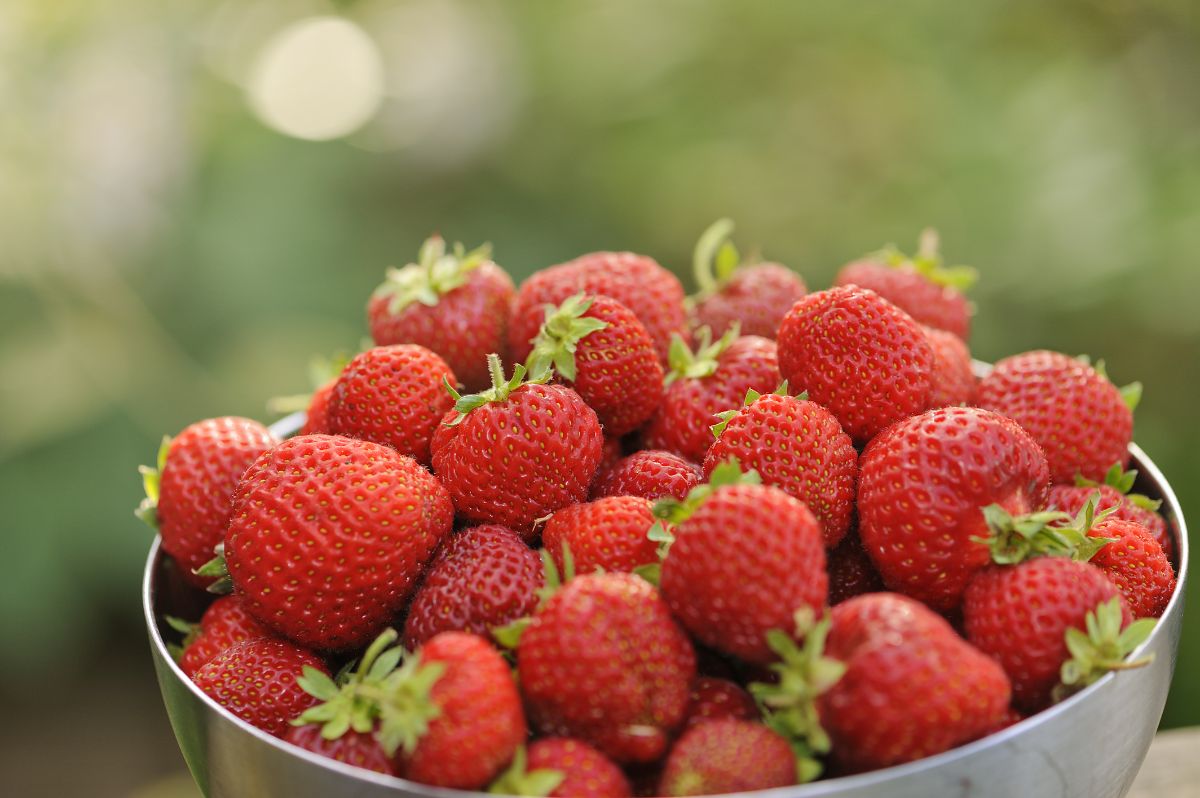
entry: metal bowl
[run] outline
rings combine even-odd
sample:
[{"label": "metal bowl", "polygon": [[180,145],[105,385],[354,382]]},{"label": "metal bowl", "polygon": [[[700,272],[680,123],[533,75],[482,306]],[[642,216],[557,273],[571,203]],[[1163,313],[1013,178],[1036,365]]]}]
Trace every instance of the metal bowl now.
[{"label": "metal bowl", "polygon": [[[1162,509],[1176,542],[1178,587],[1158,625],[1134,656],[1154,653],[1154,662],[1143,668],[1110,675],[1061,703],[996,734],[933,757],[880,771],[752,794],[758,798],[931,798],[942,796],[965,798],[1119,798],[1126,794],[1144,758],[1159,723],[1171,681],[1181,629],[1188,564],[1188,538],[1179,502],[1161,472],[1137,445],[1130,447],[1141,493],[1163,500]],[[199,787],[209,798],[276,796],[295,798],[393,798],[400,796],[462,798],[466,793],[431,787],[354,768],[292,746],[241,721],[197,689],[170,657],[164,641],[164,614],[195,618],[202,611],[206,597],[183,584],[155,540],[148,555],[143,584],[143,606],[154,664],[167,712],[188,766]],[[303,417],[293,416],[279,422],[273,430],[283,437],[298,430]]]}]

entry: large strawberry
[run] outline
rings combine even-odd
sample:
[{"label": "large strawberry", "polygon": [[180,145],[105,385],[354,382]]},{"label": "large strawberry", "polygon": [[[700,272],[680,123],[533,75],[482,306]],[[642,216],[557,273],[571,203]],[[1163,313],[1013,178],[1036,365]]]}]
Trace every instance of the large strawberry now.
[{"label": "large strawberry", "polygon": [[717,422],[716,414],[739,405],[749,390],[767,393],[775,389],[780,381],[775,342],[755,336],[738,337],[736,328],[730,330],[716,342],[711,342],[707,332],[701,329],[697,349],[693,352],[679,337],[672,341],[666,391],[661,406],[643,431],[646,448],[667,450],[693,461],[700,462],[713,440],[711,426]]},{"label": "large strawberry", "polygon": [[290,639],[316,649],[350,650],[368,643],[404,605],[431,554],[453,523],[453,508],[448,493],[435,478],[413,460],[379,444],[339,436],[309,435],[290,439],[262,455],[239,484],[225,540],[224,556],[234,589],[245,597],[247,610],[260,622]]},{"label": "large strawberry", "polygon": [[926,229],[921,236],[919,253],[911,259],[890,246],[881,251],[846,265],[835,278],[835,286],[854,285],[874,291],[923,324],[950,332],[964,340],[968,337],[973,307],[964,294],[977,279],[976,270],[962,266],[945,266],[938,252],[938,238],[936,232]]},{"label": "large strawberry", "polygon": [[632,496],[614,496],[569,506],[556,511],[545,524],[542,534],[543,546],[553,557],[559,570],[564,569],[565,554],[570,551],[576,573],[590,573],[597,570],[631,572],[639,566],[657,562],[657,544],[646,535],[655,522],[650,502],[644,498]]},{"label": "large strawberry", "polygon": [[595,499],[610,496],[630,495],[653,499],[669,496],[681,500],[702,480],[702,469],[694,463],[670,452],[659,450],[641,450],[621,459],[608,468],[601,470],[591,490],[591,497]]},{"label": "large strawberry", "polygon": [[1164,552],[1150,531],[1138,523],[1109,516],[1096,523],[1088,534],[1091,537],[1110,541],[1088,560],[1091,564],[1101,569],[1120,590],[1134,618],[1160,617],[1174,592],[1176,582],[1174,572]]},{"label": "large strawberry", "polygon": [[164,438],[155,467],[141,467],[146,497],[135,514],[161,534],[163,549],[176,561],[185,580],[197,586],[204,586],[208,581],[192,573],[212,558],[214,548],[221,542],[228,519],[232,498],[239,479],[260,454],[277,443],[277,439],[259,422],[239,417],[221,417],[198,422],[189,426],[173,439]]},{"label": "large strawberry", "polygon": [[941,611],[954,610],[972,574],[990,562],[989,548],[977,539],[989,536],[982,507],[996,503],[1015,517],[1044,508],[1049,487],[1046,460],[1036,442],[1011,419],[977,408],[951,407],[927,412],[896,424],[873,440],[861,456],[858,496],[859,534],[864,545],[888,587],[918,599]]},{"label": "large strawberry", "polygon": [[721,414],[721,421],[712,428],[717,437],[705,457],[704,468],[708,476],[718,464],[736,457],[743,468],[756,470],[766,485],[777,487],[806,504],[821,524],[826,546],[835,546],[845,535],[850,525],[854,505],[858,458],[853,442],[830,412],[814,402],[786,395],[786,391],[761,396],[753,391],[747,394],[745,407]]},{"label": "large strawberry", "polygon": [[450,492],[459,515],[468,521],[506,525],[532,540],[535,521],[562,507],[585,499],[601,458],[603,437],[597,415],[570,387],[524,382],[525,368],[518,364],[511,379],[505,380],[499,358],[490,355],[493,387],[477,395],[456,396],[455,410],[448,414],[436,431],[432,445],[432,463],[434,471]]},{"label": "large strawberry", "polygon": [[706,326],[720,335],[733,326],[740,325],[741,334],[774,339],[783,316],[808,291],[801,276],[781,264],[769,262],[740,263],[740,256],[730,240],[734,225],[730,219],[720,219],[707,229],[696,244],[693,260],[693,271],[700,292],[692,299],[692,313],[697,327]]},{"label": "large strawberry", "polygon": [[180,668],[190,677],[216,656],[236,644],[255,638],[270,636],[271,632],[253,618],[245,608],[243,599],[238,596],[224,596],[213,602],[205,612],[198,624],[190,625],[168,618],[171,625],[186,635],[179,658]]},{"label": "large strawberry", "polygon": [[1169,560],[1173,560],[1175,552],[1174,540],[1162,515],[1157,512],[1162,502],[1132,492],[1137,476],[1137,470],[1126,471],[1116,464],[1106,473],[1104,483],[1078,478],[1075,484],[1052,485],[1048,500],[1048,505],[1071,515],[1077,515],[1091,498],[1099,494],[1096,511],[1112,510],[1111,517],[1134,522],[1145,526],[1159,543]]},{"label": "large strawberry", "polygon": [[453,385],[457,379],[443,359],[423,346],[414,345],[377,346],[355,356],[341,373],[331,395],[327,412],[327,423],[330,433],[344,435],[387,445],[427,466],[430,458],[430,443],[437,425],[455,403],[443,386],[447,383]]},{"label": "large strawberry", "polygon": [[385,282],[376,289],[366,307],[371,333],[377,345],[412,343],[426,347],[442,357],[469,391],[483,390],[489,382],[486,361],[487,353],[504,352],[511,304],[515,294],[513,282],[506,272],[490,260],[490,248],[486,245],[468,253],[458,244],[448,253],[440,236],[433,236],[422,245],[418,262],[399,269],[389,268]]},{"label": "large strawberry", "polygon": [[557,379],[572,387],[596,413],[607,437],[620,437],[641,426],[657,409],[663,393],[663,371],[650,336],[633,312],[617,301],[606,296],[590,296],[580,293],[570,297],[557,307],[547,306],[544,322],[533,342],[534,346],[526,365],[531,374],[536,375],[553,366]]},{"label": "large strawberry", "polygon": [[547,737],[533,741],[528,747],[517,752],[511,767],[489,787],[489,792],[502,795],[545,796],[552,798],[629,798],[632,792],[628,779],[619,767],[602,753],[581,740],[562,737]]},{"label": "large strawberry", "polygon": [[671,733],[681,725],[686,715],[690,687],[695,675],[695,656],[687,636],[674,622],[666,605],[648,582],[633,574],[603,573],[575,577],[551,596],[522,634],[517,650],[519,680],[534,726],[543,734],[579,737],[618,762],[653,762],[665,753]]},{"label": "large strawberry", "polygon": [[1046,453],[1052,479],[1056,482],[1071,483],[1077,475],[1098,482],[1114,464],[1124,466],[1129,460],[1128,446],[1132,438],[1133,411],[1142,390],[1138,382],[1119,390],[1106,375],[1082,360],[1051,351],[1039,350],[1020,354],[1000,360],[978,386],[977,405],[1013,418],[1037,440]]},{"label": "large strawberry", "polygon": [[796,757],[786,739],[761,723],[735,719],[717,719],[692,727],[675,743],[667,759],[660,783],[659,796],[717,795],[792,786],[798,781]]},{"label": "large strawberry", "polygon": [[637,316],[651,337],[661,361],[665,363],[672,334],[687,334],[683,287],[677,278],[651,258],[627,252],[595,252],[535,273],[522,284],[514,302],[509,335],[510,353],[514,360],[524,361],[532,349],[532,341],[544,319],[542,311],[546,304],[556,305],[580,291],[593,295],[605,295],[623,304]]}]

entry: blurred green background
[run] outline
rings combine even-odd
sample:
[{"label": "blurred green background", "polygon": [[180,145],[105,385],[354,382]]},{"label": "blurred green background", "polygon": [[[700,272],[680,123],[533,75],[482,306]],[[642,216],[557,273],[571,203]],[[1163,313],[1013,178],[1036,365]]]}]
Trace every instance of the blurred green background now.
[{"label": "blurred green background", "polygon": [[[1194,1],[933,2],[539,2],[208,0],[7,0],[0,4],[0,522],[6,569],[0,588],[0,763],[10,794],[167,795],[173,783],[148,786],[183,768],[154,687],[139,609],[139,575],[151,534],[131,516],[141,489],[135,466],[152,459],[160,436],[199,418],[229,413],[265,417],[264,398],[305,389],[309,355],[355,346],[365,331],[362,305],[387,265],[407,262],[431,230],[472,245],[487,239],[515,278],[595,248],[641,250],[682,272],[697,234],[720,214],[738,219],[738,240],[798,269],[813,288],[827,285],[842,262],[890,241],[911,248],[920,226],[939,226],[948,258],[980,269],[973,351],[984,360],[1038,346],[1105,357],[1115,380],[1146,383],[1135,435],[1171,478],[1187,508],[1200,499],[1200,429],[1193,417],[1200,380],[1200,10]],[[1165,725],[1200,724],[1200,633],[1186,636]]]}]

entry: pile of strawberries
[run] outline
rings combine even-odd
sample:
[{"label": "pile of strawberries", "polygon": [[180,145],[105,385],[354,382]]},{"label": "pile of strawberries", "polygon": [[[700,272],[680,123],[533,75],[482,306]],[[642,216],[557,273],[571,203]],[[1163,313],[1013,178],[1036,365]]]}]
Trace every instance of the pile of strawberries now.
[{"label": "pile of strawberries", "polygon": [[156,527],[179,578],[224,595],[194,625],[177,619],[179,665],[200,689],[239,718],[296,746],[357,766],[431,785],[536,796],[697,795],[763,789],[894,765],[939,753],[1011,725],[1129,662],[1175,590],[1172,537],[1154,502],[1130,493],[1135,473],[1125,471],[1138,386],[1118,390],[1098,364],[1044,350],[1014,355],[977,380],[966,344],[972,308],[963,295],[971,270],[943,265],[929,234],[913,258],[888,249],[845,266],[831,289],[811,293],[796,273],[774,262],[742,265],[724,220],[705,233],[696,249],[697,295],[648,256],[597,252],[534,274],[518,289],[485,249],[467,252],[430,238],[416,263],[391,271],[366,306],[374,342],[313,394],[301,433],[282,442],[258,422],[230,417],[200,421],[164,444],[139,514]]}]

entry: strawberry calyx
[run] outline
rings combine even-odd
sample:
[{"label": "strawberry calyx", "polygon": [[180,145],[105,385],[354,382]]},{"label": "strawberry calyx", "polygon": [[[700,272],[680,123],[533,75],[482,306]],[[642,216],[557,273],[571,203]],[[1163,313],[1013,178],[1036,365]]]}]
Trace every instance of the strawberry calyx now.
[{"label": "strawberry calyx", "polygon": [[216,580],[207,586],[207,592],[219,595],[226,595],[232,592],[233,586],[224,554],[224,542],[214,546],[214,557],[200,567],[193,570],[195,575]]},{"label": "strawberry calyx", "polygon": [[[562,547],[563,567],[561,573],[551,553],[543,548],[540,552],[544,573],[543,586],[535,592],[539,599],[538,609],[544,606],[561,587],[575,578],[576,574],[575,562],[569,544],[564,541]],[[494,640],[501,646],[513,651],[519,646],[522,635],[532,622],[532,616],[523,616],[503,625],[492,627],[491,632]]]},{"label": "strawberry calyx", "polygon": [[737,457],[731,457],[714,467],[708,481],[695,486],[682,501],[671,497],[663,497],[653,504],[652,513],[657,520],[647,531],[647,538],[658,543],[660,560],[665,558],[675,538],[669,528],[686,520],[715,492],[722,487],[743,484],[762,485],[761,477],[755,469],[743,471]]},{"label": "strawberry calyx", "polygon": [[[713,414],[721,420],[716,424],[711,425],[710,429],[715,437],[719,438],[727,426],[729,422],[741,409],[749,406],[763,395],[752,388],[748,388],[741,407]],[[771,395],[788,396],[788,380],[784,379]],[[808,397],[807,390],[795,398],[806,401]]]},{"label": "strawberry calyx", "polygon": [[871,259],[893,268],[909,268],[917,272],[931,282],[941,286],[949,287],[963,293],[967,292],[978,280],[979,274],[974,268],[962,265],[946,266],[939,251],[939,234],[932,228],[927,228],[920,233],[917,254],[910,257],[891,244],[867,256]]},{"label": "strawberry calyx", "polygon": [[712,332],[706,325],[697,332],[697,348],[693,351],[677,333],[673,333],[668,353],[668,370],[663,383],[669,385],[677,379],[686,378],[705,378],[715,373],[718,367],[718,359],[740,335],[740,324],[734,322],[718,341],[712,342]]},{"label": "strawberry calyx", "polygon": [[990,534],[986,537],[973,537],[974,541],[988,547],[993,562],[1002,565],[1014,565],[1039,556],[1062,556],[1086,562],[1113,539],[1088,536],[1096,522],[1109,516],[1115,510],[1111,508],[1096,514],[1096,507],[1100,493],[1096,492],[1075,517],[1059,511],[1044,511],[1014,516],[998,504],[989,505],[981,509]]},{"label": "strawberry calyx", "polygon": [[533,348],[525,364],[528,373],[537,376],[552,368],[565,380],[574,381],[577,375],[575,353],[579,342],[589,334],[609,327],[608,323],[599,319],[584,316],[595,300],[580,292],[564,300],[559,306],[545,305],[545,319],[533,343]]},{"label": "strawberry calyx", "polygon": [[699,290],[697,295],[692,298],[693,302],[719,292],[724,285],[741,264],[740,255],[730,239],[735,227],[734,222],[728,218],[722,218],[717,220],[704,231],[699,238],[693,252],[693,273]]},{"label": "strawberry calyx", "polygon": [[1115,463],[1106,473],[1104,482],[1100,483],[1077,474],[1075,484],[1079,487],[1098,487],[1102,484],[1113,488],[1134,506],[1151,511],[1158,511],[1163,501],[1152,499],[1142,494],[1131,493],[1138,474],[1137,470],[1125,470],[1120,463]]},{"label": "strawberry calyx", "polygon": [[417,263],[410,263],[401,268],[391,267],[387,269],[385,281],[375,290],[373,297],[388,297],[388,313],[395,315],[414,302],[429,306],[436,306],[442,296],[465,284],[472,271],[489,260],[491,253],[491,245],[486,243],[467,253],[462,243],[456,243],[451,251],[447,252],[445,241],[437,234],[427,239],[421,247]]},{"label": "strawberry calyx", "polygon": [[445,388],[455,401],[454,410],[458,413],[454,418],[443,423],[447,426],[455,426],[461,423],[471,411],[487,404],[503,402],[517,389],[528,384],[543,384],[549,381],[553,372],[549,369],[526,379],[528,369],[522,364],[515,365],[512,378],[505,378],[502,364],[497,354],[491,353],[487,359],[493,387],[475,394],[461,395],[444,375],[443,382]]},{"label": "strawberry calyx", "polygon": [[159,499],[162,473],[165,467],[172,440],[171,436],[164,436],[158,450],[154,467],[142,465],[137,469],[142,476],[145,497],[134,511],[135,516],[157,532],[158,528],[157,507]]},{"label": "strawberry calyx", "polygon": [[522,745],[516,750],[511,765],[494,780],[487,790],[488,793],[500,795],[541,797],[548,796],[561,785],[565,778],[565,774],[558,770],[541,768],[529,770],[528,765],[528,754],[526,746]]},{"label": "strawberry calyx", "polygon": [[1134,621],[1122,630],[1123,615],[1120,597],[1099,604],[1085,615],[1085,631],[1072,627],[1065,631],[1064,640],[1071,657],[1061,665],[1060,680],[1052,695],[1056,702],[1093,683],[1110,671],[1127,670],[1145,666],[1154,660],[1154,652],[1135,660],[1127,660],[1128,656],[1148,638],[1156,623],[1156,619],[1145,618]]},{"label": "strawberry calyx", "polygon": [[201,630],[201,624],[197,622],[193,623],[171,615],[164,615],[163,619],[169,628],[183,636],[179,643],[168,643],[167,648],[173,659],[177,662],[181,659],[184,651],[199,637]]},{"label": "strawberry calyx", "polygon": [[[1124,403],[1131,412],[1135,411],[1141,400],[1143,393],[1143,384],[1139,381],[1135,381],[1124,386],[1116,386]],[[1093,362],[1090,356],[1086,354],[1077,355],[1076,360],[1090,367],[1104,379],[1115,385],[1108,374],[1105,361],[1101,358]]]}]

